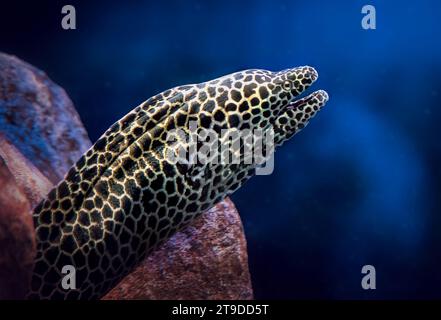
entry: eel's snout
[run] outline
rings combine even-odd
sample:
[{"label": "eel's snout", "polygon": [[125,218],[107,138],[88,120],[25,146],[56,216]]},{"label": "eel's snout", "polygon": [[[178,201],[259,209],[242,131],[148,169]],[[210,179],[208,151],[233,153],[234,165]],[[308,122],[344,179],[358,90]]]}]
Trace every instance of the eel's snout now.
[{"label": "eel's snout", "polygon": [[306,69],[305,76],[305,78],[307,78],[311,79],[312,82],[315,82],[318,78],[318,73],[315,68],[314,68],[310,66],[305,66],[304,68]]},{"label": "eel's snout", "polygon": [[281,80],[282,86],[286,91],[290,91],[293,98],[294,98],[300,95],[310,87],[318,78],[318,73],[313,67],[309,66],[302,66],[294,68],[287,69],[279,73]]},{"label": "eel's snout", "polygon": [[299,97],[318,79],[318,74],[317,70],[313,67],[309,66],[303,66],[291,69],[291,72],[288,71],[287,77],[294,82],[297,88],[298,95],[294,95],[292,101],[288,104],[287,109],[297,109],[302,106],[311,105],[315,112],[322,107],[329,99],[327,92],[323,90],[318,90],[302,98]]},{"label": "eel's snout", "polygon": [[298,83],[305,85],[310,85],[318,79],[318,73],[315,68],[314,68],[310,66],[302,66],[282,71],[287,74],[286,75],[286,79],[293,81],[298,81]]}]

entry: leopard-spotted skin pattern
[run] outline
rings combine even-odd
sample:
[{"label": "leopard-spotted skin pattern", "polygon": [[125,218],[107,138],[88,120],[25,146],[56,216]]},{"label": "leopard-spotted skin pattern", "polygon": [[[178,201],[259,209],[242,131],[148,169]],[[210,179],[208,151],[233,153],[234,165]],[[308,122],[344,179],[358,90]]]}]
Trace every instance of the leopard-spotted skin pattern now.
[{"label": "leopard-spotted skin pattern", "polygon": [[[113,125],[104,134],[78,161],[61,181],[36,208],[33,215],[37,240],[37,252],[29,297],[35,299],[96,299],[101,297],[114,286],[146,256],[174,233],[188,224],[196,217],[236,190],[254,174],[256,164],[175,164],[169,161],[165,152],[168,147],[167,132],[178,128],[188,132],[189,121],[197,121],[199,127],[212,129],[218,133],[224,128],[251,129],[263,129],[274,128],[276,146],[281,144],[304,127],[329,99],[326,92],[320,90],[300,100],[292,101],[318,78],[314,68],[305,66],[277,72],[253,69],[235,73],[204,83],[173,88],[150,98]],[[64,290],[61,285],[63,276],[62,269],[64,265],[73,265],[76,270],[76,290]]]}]

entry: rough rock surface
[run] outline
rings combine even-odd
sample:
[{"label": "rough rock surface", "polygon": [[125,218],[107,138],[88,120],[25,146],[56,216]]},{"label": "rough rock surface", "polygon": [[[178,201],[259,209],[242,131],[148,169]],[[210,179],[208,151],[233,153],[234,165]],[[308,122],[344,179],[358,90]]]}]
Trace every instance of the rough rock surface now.
[{"label": "rough rock surface", "polygon": [[53,184],[27,159],[7,140],[3,133],[0,132],[0,156],[3,160],[5,165],[13,176],[17,185],[25,194],[31,208],[34,208],[41,200],[50,191],[53,186]]},{"label": "rough rock surface", "polygon": [[14,176],[9,170],[2,158],[0,156],[0,183],[1,187],[0,196],[0,299],[22,299],[26,293],[28,281],[30,280],[32,262],[35,250],[34,237],[34,229],[30,213],[30,205],[24,192],[16,183]]},{"label": "rough rock surface", "polygon": [[35,237],[31,211],[62,177],[77,158],[90,147],[91,143],[75,109],[63,89],[56,85],[41,71],[15,57],[0,53],[0,299],[21,299],[25,296],[32,269],[32,263],[35,252]]},{"label": "rough rock surface", "polygon": [[[0,53],[0,278],[0,299],[22,298],[25,292],[34,254],[34,232],[30,211],[64,175],[70,167],[91,144],[79,117],[66,93],[49,79],[43,72],[12,56]],[[115,287],[105,298],[110,299],[252,299],[252,292],[245,239],[239,214],[231,201],[227,199],[204,214],[193,224],[175,235]]]},{"label": "rough rock surface", "polygon": [[205,213],[192,225],[177,233],[158,250],[144,260],[131,274],[126,277],[112,290],[103,299],[188,299],[192,300],[201,299],[252,299],[253,295],[248,265],[246,242],[240,218],[236,209],[231,200],[227,198]]},{"label": "rough rock surface", "polygon": [[52,82],[43,72],[13,56],[0,53],[0,128],[10,142],[27,158],[52,182],[57,182],[62,178],[69,168],[90,146],[90,141],[77,113],[71,101],[63,89]]}]

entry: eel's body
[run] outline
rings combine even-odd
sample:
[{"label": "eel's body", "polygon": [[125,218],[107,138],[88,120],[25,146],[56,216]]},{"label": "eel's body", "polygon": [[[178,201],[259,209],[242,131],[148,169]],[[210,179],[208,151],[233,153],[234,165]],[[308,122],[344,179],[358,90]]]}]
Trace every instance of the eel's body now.
[{"label": "eel's body", "polygon": [[[189,121],[196,120],[199,127],[209,128],[218,133],[224,128],[251,129],[263,129],[274,128],[276,146],[281,144],[304,127],[329,99],[326,92],[319,90],[302,99],[292,101],[317,79],[317,73],[312,67],[301,67],[278,72],[259,70],[248,70],[229,75],[204,83],[173,88],[149,99],[112,126],[79,160],[62,180],[34,210],[34,220],[37,238],[37,253],[29,298],[88,299],[101,297],[129,272],[148,254],[175,232],[189,223],[197,216],[236,190],[254,174],[257,163],[214,163],[174,164],[167,156],[165,151],[171,145],[166,136],[173,129],[180,129],[189,134]],[[64,265],[74,265],[76,272],[76,289],[64,290],[61,285],[63,276],[62,270]]]}]

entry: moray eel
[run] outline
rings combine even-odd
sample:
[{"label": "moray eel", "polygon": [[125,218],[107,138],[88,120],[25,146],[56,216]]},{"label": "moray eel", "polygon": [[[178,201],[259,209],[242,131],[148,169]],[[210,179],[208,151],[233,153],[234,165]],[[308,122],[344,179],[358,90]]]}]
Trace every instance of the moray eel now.
[{"label": "moray eel", "polygon": [[[170,161],[165,152],[168,146],[167,132],[174,129],[181,129],[188,134],[189,122],[195,120],[199,127],[212,129],[217,133],[224,129],[264,129],[273,128],[275,145],[280,145],[304,127],[329,99],[325,91],[319,90],[301,99],[294,99],[317,79],[318,75],[313,67],[304,66],[276,72],[255,69],[238,72],[203,83],[176,87],[151,97],[109,128],[103,135],[77,162],[69,171],[65,177],[34,210],[33,217],[36,230],[37,248],[30,291],[28,297],[32,299],[96,299],[101,297],[113,287],[143,259],[174,233],[190,223],[199,215],[236,190],[255,173],[257,163],[203,163],[183,164]],[[63,268],[66,264],[74,266],[76,271],[76,288],[67,290],[62,289]]]}]

